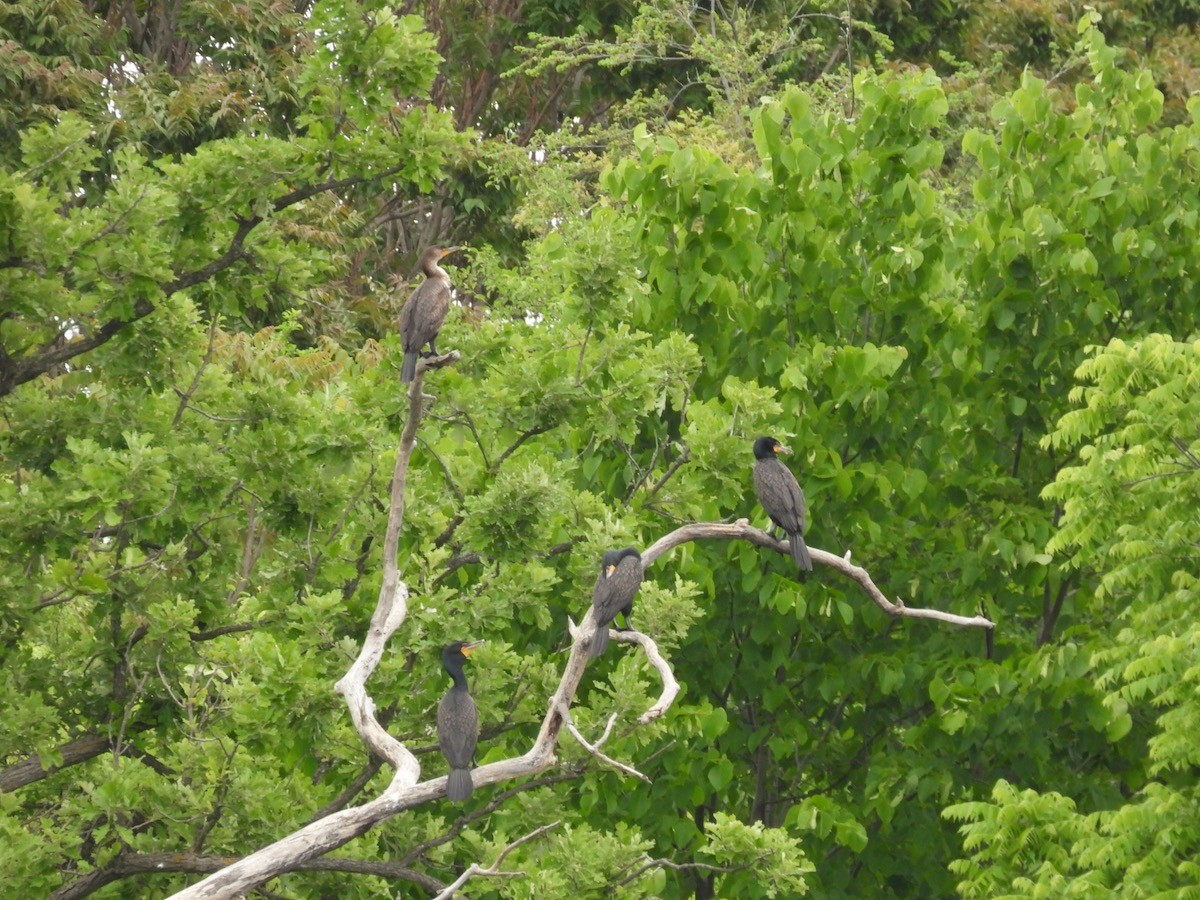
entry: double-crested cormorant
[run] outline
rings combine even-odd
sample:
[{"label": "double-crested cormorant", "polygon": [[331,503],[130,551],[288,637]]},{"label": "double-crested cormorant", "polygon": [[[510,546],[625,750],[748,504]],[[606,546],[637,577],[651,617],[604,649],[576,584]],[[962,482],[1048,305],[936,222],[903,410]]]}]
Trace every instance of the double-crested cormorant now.
[{"label": "double-crested cormorant", "polygon": [[640,586],[643,575],[640,553],[633,546],[617,550],[610,550],[603,554],[600,572],[594,588],[592,604],[596,614],[597,628],[590,647],[590,657],[599,657],[610,643],[608,626],[619,612],[624,615],[627,628],[629,627],[634,597]]},{"label": "double-crested cormorant", "polygon": [[439,260],[461,248],[457,247],[445,248],[434,246],[428,248],[421,257],[420,268],[427,278],[411,294],[400,313],[400,332],[404,355],[401,378],[402,382],[410,382],[415,375],[417,358],[422,348],[428,344],[435,356],[437,351],[435,342],[450,305],[451,295],[451,283],[448,273],[439,266]]},{"label": "double-crested cormorant", "polygon": [[473,765],[478,736],[478,714],[476,705],[469,693],[463,665],[467,658],[484,641],[468,642],[457,641],[445,647],[442,653],[442,664],[454,682],[439,704],[437,718],[439,745],[450,766],[447,788],[447,799],[459,803],[470,797],[473,787],[470,769]]},{"label": "double-crested cormorant", "polygon": [[793,473],[777,458],[777,454],[792,452],[775,438],[763,436],[755,441],[753,449],[757,461],[754,470],[754,483],[757,496],[773,523],[787,532],[792,558],[802,572],[812,571],[812,562],[803,537],[806,521],[806,507],[804,495]]}]

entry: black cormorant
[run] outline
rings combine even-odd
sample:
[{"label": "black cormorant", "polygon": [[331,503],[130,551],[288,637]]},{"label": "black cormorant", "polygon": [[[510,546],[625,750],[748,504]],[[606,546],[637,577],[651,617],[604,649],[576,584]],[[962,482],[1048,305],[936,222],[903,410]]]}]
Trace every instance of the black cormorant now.
[{"label": "black cormorant", "polygon": [[428,344],[435,356],[437,351],[435,342],[450,305],[451,295],[451,283],[448,273],[439,266],[439,260],[461,248],[457,247],[445,248],[434,246],[428,248],[421,257],[420,268],[427,278],[411,294],[400,313],[400,333],[404,356],[401,377],[402,382],[411,382],[415,374],[417,358],[422,348]]},{"label": "black cormorant", "polygon": [[617,550],[611,550],[604,553],[601,562],[601,569],[594,588],[592,601],[597,627],[590,648],[590,657],[599,657],[610,643],[608,626],[619,612],[624,615],[626,627],[630,627],[630,618],[634,597],[640,586],[643,574],[640,554],[633,546]]},{"label": "black cormorant", "polygon": [[468,642],[456,641],[442,651],[442,664],[454,682],[439,704],[437,718],[439,745],[450,767],[447,788],[447,800],[460,802],[470,797],[473,787],[470,769],[473,765],[478,736],[478,714],[476,705],[469,693],[463,665],[467,658],[484,641]]},{"label": "black cormorant", "polygon": [[802,572],[812,571],[812,562],[803,537],[806,521],[806,507],[804,495],[793,473],[777,458],[777,454],[792,452],[775,438],[763,436],[754,442],[754,454],[757,460],[754,470],[754,481],[756,493],[761,504],[774,524],[782,529],[788,536],[792,558]]}]

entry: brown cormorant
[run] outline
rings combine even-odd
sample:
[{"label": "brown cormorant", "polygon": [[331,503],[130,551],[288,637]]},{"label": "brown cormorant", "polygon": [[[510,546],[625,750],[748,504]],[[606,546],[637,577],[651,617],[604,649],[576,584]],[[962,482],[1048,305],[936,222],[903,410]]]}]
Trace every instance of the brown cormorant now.
[{"label": "brown cormorant", "polygon": [[421,257],[420,268],[427,278],[413,292],[405,303],[400,315],[400,334],[404,354],[401,378],[402,382],[411,382],[415,374],[417,358],[422,348],[428,343],[433,354],[437,356],[436,339],[450,306],[451,294],[451,283],[448,273],[439,266],[439,260],[461,248],[457,247],[445,248],[434,246],[428,248]]},{"label": "brown cormorant", "polygon": [[478,714],[476,705],[469,693],[463,665],[467,658],[484,641],[468,642],[457,641],[445,647],[442,653],[443,666],[454,682],[439,704],[437,718],[439,746],[450,767],[447,788],[447,800],[460,802],[470,797],[473,787],[470,769],[473,765],[478,736]]},{"label": "brown cormorant", "polygon": [[640,586],[643,574],[640,554],[633,546],[617,550],[610,550],[603,554],[600,572],[594,588],[592,601],[597,627],[590,648],[590,657],[599,657],[609,644],[609,625],[620,612],[625,618],[626,628],[630,627],[630,618],[634,597]]},{"label": "brown cormorant", "polygon": [[792,452],[775,438],[763,436],[755,441],[753,449],[757,461],[754,470],[754,483],[757,496],[772,522],[788,535],[792,558],[802,572],[812,571],[812,562],[803,537],[806,521],[806,507],[804,495],[793,473],[778,459],[777,454]]}]

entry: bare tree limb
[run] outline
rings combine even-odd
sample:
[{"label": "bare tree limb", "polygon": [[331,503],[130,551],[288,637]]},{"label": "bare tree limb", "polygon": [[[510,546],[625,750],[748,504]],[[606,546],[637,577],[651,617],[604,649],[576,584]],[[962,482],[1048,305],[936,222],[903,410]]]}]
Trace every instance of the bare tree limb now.
[{"label": "bare tree limb", "polygon": [[500,853],[491,866],[485,868],[476,863],[470,866],[451,884],[434,899],[437,900],[450,900],[458,889],[462,887],[470,878],[479,875],[497,877],[511,877],[525,874],[521,872],[503,872],[499,868],[506,856],[519,846],[540,836],[558,826],[561,822],[557,821],[540,827],[507,845]]},{"label": "bare tree limb", "polygon": [[[656,643],[649,636],[632,629],[610,629],[610,641],[632,643],[641,646],[648,662],[658,673],[662,681],[663,689],[657,702],[636,721],[643,726],[661,717],[671,706],[679,692],[680,687],[669,664],[659,651]],[[568,628],[573,640],[578,641],[584,637],[578,634],[579,627],[568,618]],[[643,555],[643,566],[646,559]]]},{"label": "bare tree limb", "polygon": [[[178,900],[201,898],[235,898],[274,877],[341,846],[395,814],[445,796],[447,779],[445,775],[417,783],[405,782],[420,771],[415,757],[383,730],[369,713],[374,706],[358,678],[373,671],[385,642],[404,619],[396,610],[403,585],[396,580],[396,594],[389,610],[377,609],[360,657],[340,682],[356,723],[372,731],[372,741],[380,740],[375,728],[385,735],[389,748],[405,766],[379,797],[362,805],[341,810],[308,825],[177,894]],[[568,709],[578,690],[589,660],[588,648],[597,625],[590,607],[573,642],[557,689],[549,701],[548,710],[533,746],[524,755],[494,762],[472,770],[474,788],[540,774],[556,763],[555,749],[564,723],[562,709]],[[420,398],[421,367],[419,362],[409,397]],[[385,570],[384,585],[389,581]]]},{"label": "bare tree limb", "polygon": [[[139,875],[176,873],[207,873],[216,872],[236,862],[237,858],[184,853],[148,853],[124,852],[104,866],[58,889],[49,895],[54,900],[74,900],[88,896],[110,883]],[[343,858],[326,857],[297,865],[294,869],[298,871],[325,871],[369,875],[411,882],[430,892],[444,890],[443,883],[430,876],[394,862]]]},{"label": "bare tree limb", "polygon": [[608,738],[617,717],[616,713],[611,715],[601,736],[594,744],[587,741],[578,730],[571,718],[568,710],[563,710],[567,730],[587,751],[605,763],[648,784],[652,783],[648,777],[631,767],[610,758],[599,749]]},{"label": "bare tree limb", "polygon": [[642,649],[648,662],[658,673],[662,681],[663,688],[659,698],[653,706],[639,717],[637,723],[643,725],[648,724],[663,716],[673,703],[679,692],[680,687],[669,664],[659,651],[657,645],[649,636],[634,630],[615,630],[610,632],[610,640],[638,644]]},{"label": "bare tree limb", "polygon": [[415,756],[389,734],[376,718],[374,704],[365,689],[365,683],[379,663],[388,639],[403,622],[407,612],[408,587],[399,579],[398,556],[400,530],[403,523],[407,472],[424,406],[423,377],[425,371],[449,365],[459,359],[459,354],[454,351],[443,356],[418,359],[416,373],[408,389],[409,410],[398,448],[391,487],[390,506],[382,557],[382,582],[375,612],[359,656],[348,672],[335,686],[335,690],[345,698],[356,728],[371,751],[389,762],[396,770],[396,776],[384,794],[415,784],[420,776],[420,766]]},{"label": "bare tree limb", "polygon": [[[379,600],[358,658],[334,688],[345,698],[356,728],[370,750],[390,763],[397,774],[380,796],[359,806],[342,809],[309,824],[175,895],[179,898],[237,897],[273,878],[330,852],[395,814],[445,796],[446,776],[420,781],[420,766],[415,754],[390,735],[376,718],[374,704],[364,686],[382,657],[387,641],[406,619],[408,588],[400,579],[397,556],[404,511],[407,472],[426,398],[421,390],[426,370],[455,363],[458,353],[419,360],[416,375],[408,390],[409,410],[397,452],[383,556],[383,569]],[[534,744],[524,755],[477,767],[471,775],[475,788],[540,774],[555,764],[557,743],[564,726],[594,755],[625,772],[645,779],[642,774],[601,754],[597,748],[608,735],[613,719],[595,746],[585,741],[570,721],[570,710],[589,660],[588,648],[598,626],[590,606],[580,625],[570,624],[572,642],[562,674]],[[789,553],[789,545],[740,520],[734,523],[692,523],[670,532],[642,552],[644,568],[672,549],[689,541],[709,539],[741,539],[782,554]],[[813,559],[856,581],[882,610],[895,617],[924,618],[989,629],[994,625],[982,615],[970,618],[933,610],[909,608],[884,596],[864,569],[825,551],[809,548]],[[664,683],[660,700],[638,720],[643,724],[661,717],[677,697],[679,686],[653,640],[636,631],[613,631],[610,636],[619,642],[639,644]],[[497,875],[504,853],[487,869],[473,863],[468,873]],[[449,887],[451,892],[466,882],[464,878]]]},{"label": "bare tree limb", "polygon": [[456,818],[444,833],[429,839],[410,849],[398,862],[402,865],[411,865],[434,847],[440,846],[452,840],[473,823],[486,818],[510,799],[516,795],[540,788],[577,779],[583,774],[584,770],[582,766],[566,766],[556,774],[543,776],[519,784],[498,793],[482,806],[471,810]]},{"label": "bare tree limb", "polygon": [[[849,562],[849,551],[843,558],[808,545],[812,561],[828,566],[859,584],[875,604],[888,615],[895,617],[929,619],[956,625],[992,629],[995,624],[982,615],[968,617],[942,611],[904,606],[903,600],[890,601],[875,584],[866,570]],[[689,541],[712,539],[740,539],[785,555],[790,554],[790,543],[776,539],[760,529],[752,527],[746,519],[740,519],[733,523],[695,523],[683,526],[664,536],[642,552],[643,568],[647,567],[663,554]]]}]

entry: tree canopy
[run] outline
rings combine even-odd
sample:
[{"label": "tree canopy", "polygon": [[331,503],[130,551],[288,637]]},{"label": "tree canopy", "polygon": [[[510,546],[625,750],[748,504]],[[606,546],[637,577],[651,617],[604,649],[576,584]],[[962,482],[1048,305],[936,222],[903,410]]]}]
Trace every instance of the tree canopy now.
[{"label": "tree canopy", "polygon": [[[406,600],[366,685],[374,715],[427,779],[445,774],[434,725],[446,643],[485,638],[467,673],[480,714],[479,766],[524,758],[557,714],[555,760],[480,786],[461,808],[433,796],[392,811],[335,853],[300,860],[264,887],[287,896],[437,896],[475,864],[521,875],[471,874],[470,896],[1183,896],[1197,890],[1197,549],[1200,545],[1200,100],[1193,99],[1196,15],[1188,4],[1102,4],[1076,21],[1064,3],[894,4],[453,2],[189,3],[175,6],[23,0],[0,7],[0,873],[30,896],[164,896],[308,826],[387,795],[396,761],[335,690],[375,638],[368,625],[396,575]],[[600,556],[702,523],[721,523],[652,555],[627,635],[591,664],[576,663]],[[395,320],[427,244],[464,243],[438,360],[406,391]],[[807,499],[815,572],[800,584],[753,495],[751,442],[762,434],[784,439]],[[908,615],[932,609],[982,630]]]}]

